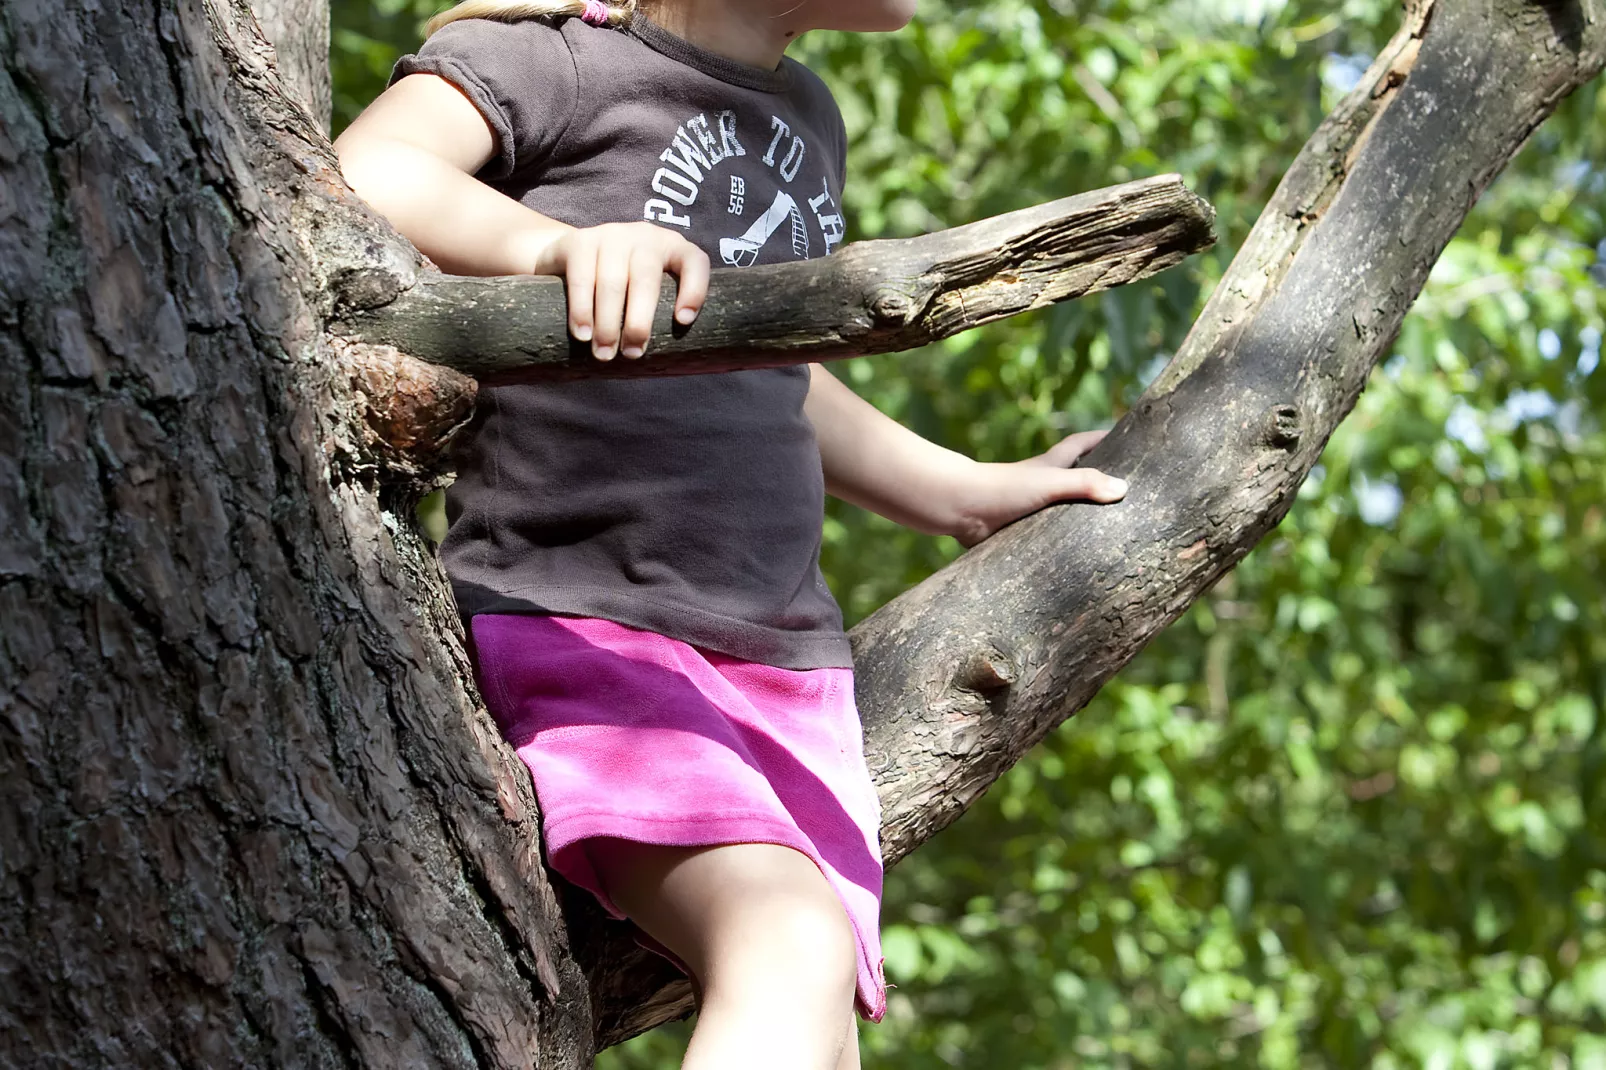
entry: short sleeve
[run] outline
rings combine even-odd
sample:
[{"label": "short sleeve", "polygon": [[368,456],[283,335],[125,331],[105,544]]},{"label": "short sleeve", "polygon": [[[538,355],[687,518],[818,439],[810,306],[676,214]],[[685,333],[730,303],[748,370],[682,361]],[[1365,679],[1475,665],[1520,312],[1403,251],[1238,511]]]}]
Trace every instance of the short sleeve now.
[{"label": "short sleeve", "polygon": [[524,20],[510,23],[480,19],[463,19],[449,23],[428,38],[417,53],[401,57],[392,71],[391,84],[410,74],[431,73],[452,83],[476,106],[495,136],[498,153],[479,171],[479,178],[501,180],[544,160],[560,140],[578,105],[578,76],[572,53],[560,29],[545,20]]}]

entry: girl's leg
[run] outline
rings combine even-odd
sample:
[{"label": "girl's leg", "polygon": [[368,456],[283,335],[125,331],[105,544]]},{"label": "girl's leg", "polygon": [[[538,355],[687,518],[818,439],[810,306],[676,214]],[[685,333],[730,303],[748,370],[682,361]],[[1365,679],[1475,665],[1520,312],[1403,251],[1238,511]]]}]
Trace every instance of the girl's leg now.
[{"label": "girl's leg", "polygon": [[857,1016],[850,1013],[846,1040],[841,1054],[834,1070],[860,1070],[860,1064],[857,1022]]},{"label": "girl's leg", "polygon": [[811,859],[789,848],[766,844],[739,844],[700,848],[662,847],[612,840],[590,852],[611,898],[637,925],[681,959],[694,973],[702,993],[699,1016],[682,1070],[836,1070],[841,1064],[855,996],[858,951],[852,927],[837,895]]}]

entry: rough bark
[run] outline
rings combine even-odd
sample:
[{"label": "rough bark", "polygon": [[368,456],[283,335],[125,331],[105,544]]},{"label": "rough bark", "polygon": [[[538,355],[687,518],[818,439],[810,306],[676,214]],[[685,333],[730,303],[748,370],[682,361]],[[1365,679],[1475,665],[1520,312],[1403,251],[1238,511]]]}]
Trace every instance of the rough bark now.
[{"label": "rough bark", "polygon": [[330,13],[328,0],[252,0],[251,6],[265,37],[274,47],[276,69],[286,94],[307,109],[325,132],[330,128],[332,105],[329,58],[330,46]]},{"label": "rough bark", "polygon": [[[685,990],[581,905],[564,921],[540,865],[528,783],[475,704],[442,577],[406,518],[429,461],[395,459],[388,433],[424,446],[447,431],[470,385],[393,354],[331,343],[323,333],[338,294],[353,307],[380,305],[415,284],[416,255],[346,194],[309,112],[289,104],[242,0],[103,0],[83,5],[14,0],[0,11],[0,387],[12,403],[0,412],[0,1050],[0,1064],[55,1066],[583,1066],[592,1036],[615,1041],[684,1007]],[[1275,524],[1474,198],[1560,98],[1600,70],[1606,45],[1602,0],[1443,0],[1422,9],[1300,157],[1176,361],[1092,459],[1134,484],[1120,507],[1055,507],[1011,527],[872,618],[854,634],[870,750],[884,798],[886,856],[894,861],[950,820]],[[417,432],[361,385],[388,374],[437,421]]]},{"label": "rough bark", "polygon": [[791,364],[906,350],[1004,317],[1148,277],[1211,245],[1213,210],[1171,174],[1078,195],[917,238],[852,243],[830,258],[714,272],[705,309],[689,328],[673,324],[673,287],[661,294],[653,342],[644,358],[600,364],[568,336],[563,282],[527,276],[492,279],[429,275],[385,305],[348,312],[331,328],[358,342],[382,344],[471,375],[511,380],[686,374]]}]

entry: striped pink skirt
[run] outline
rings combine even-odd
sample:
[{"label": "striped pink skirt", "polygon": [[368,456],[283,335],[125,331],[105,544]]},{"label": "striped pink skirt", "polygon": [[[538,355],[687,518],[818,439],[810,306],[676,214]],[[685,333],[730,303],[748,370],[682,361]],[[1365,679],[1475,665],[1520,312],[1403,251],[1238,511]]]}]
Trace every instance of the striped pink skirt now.
[{"label": "striped pink skirt", "polygon": [[470,624],[483,695],[501,730],[533,774],[549,863],[562,877],[594,894],[612,916],[621,917],[588,858],[585,842],[603,836],[659,845],[695,846],[755,842],[790,846],[814,860],[840,898],[857,936],[859,951],[857,1005],[861,1015],[878,1022],[886,1009],[878,924],[882,874],[878,844],[879,808],[864,757],[850,669],[789,670],[747,662],[652,633],[598,619],[524,615],[477,615]]}]

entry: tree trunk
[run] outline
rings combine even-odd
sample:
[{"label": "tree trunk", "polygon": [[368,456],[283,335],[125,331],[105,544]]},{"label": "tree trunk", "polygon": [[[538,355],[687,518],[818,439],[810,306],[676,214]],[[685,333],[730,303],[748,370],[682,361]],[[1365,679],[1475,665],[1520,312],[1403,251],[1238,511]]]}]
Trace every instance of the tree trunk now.
[{"label": "tree trunk", "polygon": [[[0,756],[0,1066],[585,1067],[593,1035],[588,989],[541,865],[529,779],[472,700],[455,615],[436,563],[407,521],[406,490],[379,482],[349,364],[323,339],[329,278],[406,278],[415,257],[350,202],[311,114],[286,100],[244,3],[19,0],[0,12],[0,392]],[[306,251],[310,235],[351,236],[352,264]]]},{"label": "tree trunk", "polygon": [[[410,505],[434,473],[432,446],[463,413],[472,383],[373,347],[330,341],[336,294],[355,307],[378,307],[415,285],[416,255],[345,191],[311,110],[290,104],[243,0],[107,0],[71,5],[15,0],[0,11],[0,387],[11,402],[0,415],[0,1022],[0,1063],[48,1066],[586,1066],[594,1039],[612,1043],[686,1007],[686,988],[578,901],[565,916],[541,866],[528,779],[476,704],[444,578],[410,521]],[[944,825],[1275,525],[1476,195],[1562,96],[1598,72],[1606,55],[1604,0],[1441,0],[1409,12],[1405,29],[1302,153],[1178,357],[1092,460],[1133,483],[1117,508],[1055,507],[1010,527],[855,631],[861,695],[891,862]]]}]

